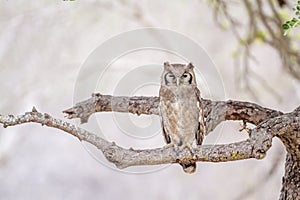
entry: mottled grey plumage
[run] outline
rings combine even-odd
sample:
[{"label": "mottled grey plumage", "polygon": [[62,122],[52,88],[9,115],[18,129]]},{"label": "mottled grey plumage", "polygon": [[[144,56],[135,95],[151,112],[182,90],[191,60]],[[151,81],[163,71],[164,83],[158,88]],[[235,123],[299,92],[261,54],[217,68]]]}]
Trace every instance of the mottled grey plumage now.
[{"label": "mottled grey plumage", "polygon": [[[165,61],[164,66],[164,71],[161,78],[161,86],[159,95],[160,97],[160,113],[162,124],[163,134],[168,145],[166,146],[173,146],[177,149],[183,150],[187,146],[192,153],[194,148],[192,146],[195,140],[197,145],[201,145],[202,143],[205,130],[204,118],[200,94],[199,90],[196,83],[195,74],[193,70],[193,66],[190,62],[188,65],[178,64],[171,64]],[[196,170],[196,163],[192,161],[181,163],[185,172],[192,173]]]}]

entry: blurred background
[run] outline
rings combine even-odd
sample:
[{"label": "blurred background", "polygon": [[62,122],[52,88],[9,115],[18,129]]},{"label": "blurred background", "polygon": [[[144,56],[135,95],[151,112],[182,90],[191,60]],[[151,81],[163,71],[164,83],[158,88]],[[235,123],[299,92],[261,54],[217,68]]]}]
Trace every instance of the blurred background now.
[{"label": "blurred background", "polygon": [[[297,60],[280,48],[283,41],[292,42],[283,37],[279,29],[275,30],[278,36],[274,37],[263,29],[259,19],[249,20],[253,12],[261,8],[252,2],[250,6],[235,0],[225,4],[220,1],[188,1],[176,0],[168,4],[162,1],[135,1],[131,0],[105,1],[18,1],[2,0],[0,4],[0,96],[0,114],[21,114],[30,110],[34,105],[40,112],[46,112],[57,118],[64,119],[62,111],[79,101],[89,98],[92,92],[96,91],[106,94],[158,96],[161,69],[163,61],[178,62],[188,62],[187,57],[181,57],[174,52],[146,49],[115,56],[108,65],[103,65],[100,50],[104,51],[103,44],[126,32],[147,27],[158,27],[186,37],[186,41],[192,41],[204,49],[200,56],[205,64],[197,68],[197,79],[203,97],[215,100],[226,100],[230,99],[255,102],[263,106],[289,113],[298,106],[300,97],[299,69]],[[271,149],[264,160],[250,160],[222,163],[198,163],[197,173],[190,175],[184,174],[179,165],[139,167],[119,170],[104,160],[99,152],[92,147],[61,131],[34,124],[27,124],[0,130],[0,199],[12,200],[41,199],[50,200],[71,199],[192,199],[278,199],[284,168],[285,151],[281,142],[275,138]],[[98,113],[92,117],[89,123],[81,126],[125,147],[148,148],[164,146],[158,116],[137,116],[114,113]],[[244,140],[248,133],[240,132],[241,122],[226,122],[219,126],[205,139],[204,143],[227,143]],[[275,1],[274,6],[282,20],[292,12],[291,6],[280,7]],[[299,46],[299,36],[296,29],[288,36],[298,39],[290,45],[294,50]],[[262,5],[267,15],[273,15],[270,5]],[[78,125],[78,120],[65,120]],[[84,85],[95,79],[91,87]],[[276,41],[278,45],[274,47],[272,41]],[[256,27],[254,32],[249,27]]]}]

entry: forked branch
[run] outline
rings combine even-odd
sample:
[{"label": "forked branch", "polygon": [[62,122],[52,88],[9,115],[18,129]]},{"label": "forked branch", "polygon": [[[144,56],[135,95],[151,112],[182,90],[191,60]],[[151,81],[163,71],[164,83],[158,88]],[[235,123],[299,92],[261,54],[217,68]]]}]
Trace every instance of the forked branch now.
[{"label": "forked branch", "polygon": [[179,153],[172,148],[162,148],[142,150],[126,149],[116,145],[114,142],[109,142],[94,134],[82,129],[62,120],[51,117],[48,113],[43,114],[33,109],[31,112],[27,112],[23,115],[14,116],[12,115],[0,116],[0,123],[2,123],[4,127],[19,125],[20,124],[33,122],[50,127],[59,129],[76,137],[80,140],[88,142],[92,144],[102,151],[104,155],[110,162],[114,163],[117,167],[122,168],[139,165],[155,165],[160,164],[175,163],[185,159],[191,159],[198,161],[221,162],[251,158],[255,158],[262,159],[269,148],[270,148],[273,135],[259,128],[252,131],[250,139],[247,140],[226,145],[204,145],[195,149],[195,154],[192,159],[190,153],[187,149]]},{"label": "forked branch", "polygon": [[[62,120],[51,117],[49,114],[38,112],[35,108],[30,112],[18,116],[10,115],[0,115],[0,122],[5,127],[34,122],[50,127],[59,129],[72,135],[95,146],[101,151],[108,161],[113,163],[119,168],[124,168],[132,166],[165,164],[189,161],[223,162],[253,158],[262,159],[271,146],[273,137],[278,137],[285,145],[287,152],[287,158],[280,199],[292,199],[300,194],[300,150],[299,146],[300,142],[300,107],[289,113],[284,113],[259,106],[259,105],[247,102],[233,101],[214,101],[203,99],[204,111],[206,119],[206,127],[209,133],[219,124],[226,120],[242,120],[244,124],[249,123],[256,125],[255,128],[248,130],[249,138],[243,141],[228,144],[206,145],[201,145],[194,149],[194,156],[190,154],[189,150],[185,149],[179,152],[172,148],[162,148],[138,150],[131,149],[125,149],[94,134]],[[90,115],[97,112],[127,112],[135,114],[159,114],[158,105],[159,101],[159,97],[115,97],[108,95],[99,94],[93,94],[90,99],[78,103],[73,107],[64,111],[68,118],[80,118],[82,123],[87,121]]]},{"label": "forked branch", "polygon": [[[229,144],[207,145],[203,145],[195,148],[195,155],[191,157],[190,152],[186,149],[181,152],[177,152],[172,148],[163,148],[139,150],[129,149],[125,149],[112,142],[107,141],[93,133],[91,133],[62,120],[53,118],[48,114],[43,114],[34,109],[30,112],[18,116],[8,115],[4,116],[0,115],[0,121],[5,127],[18,125],[20,124],[33,122],[62,130],[82,140],[92,144],[102,151],[106,158],[120,168],[139,165],[152,165],[174,163],[187,159],[197,161],[221,162],[253,158],[262,159],[272,144],[272,138],[275,136],[280,136],[287,132],[291,129],[295,128],[294,123],[299,124],[299,117],[294,116],[292,120],[288,125],[286,119],[291,119],[292,113],[286,114],[259,106],[248,102],[228,101],[224,102],[220,101],[212,101],[203,99],[208,126],[210,131],[220,123],[225,120],[240,120],[258,125],[257,127],[249,131],[249,139],[239,142]],[[69,118],[79,117],[85,122],[90,115],[96,112],[107,112],[112,111],[123,112],[127,112],[139,114],[158,114],[158,97],[114,97],[107,95],[95,94],[89,99],[79,103],[72,108],[65,111]]]}]

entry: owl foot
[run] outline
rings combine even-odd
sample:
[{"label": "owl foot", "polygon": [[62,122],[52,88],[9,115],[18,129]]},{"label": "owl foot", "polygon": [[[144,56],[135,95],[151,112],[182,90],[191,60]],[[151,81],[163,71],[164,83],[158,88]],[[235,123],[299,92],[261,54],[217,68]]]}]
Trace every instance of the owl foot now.
[{"label": "owl foot", "polygon": [[183,160],[179,161],[179,163],[183,168],[184,172],[188,173],[189,174],[194,173],[196,170],[196,164],[194,160],[193,162],[194,157],[195,153],[194,155],[194,150],[191,144],[185,144],[187,145],[183,145],[179,147],[180,151],[184,150],[187,147],[191,155],[191,158],[184,158]]}]

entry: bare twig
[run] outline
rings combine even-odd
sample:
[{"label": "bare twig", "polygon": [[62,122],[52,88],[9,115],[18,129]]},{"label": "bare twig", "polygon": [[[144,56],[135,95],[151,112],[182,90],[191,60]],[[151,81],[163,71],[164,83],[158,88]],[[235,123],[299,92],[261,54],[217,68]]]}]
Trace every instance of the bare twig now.
[{"label": "bare twig", "polygon": [[281,100],[280,96],[270,87],[266,83],[258,73],[249,73],[251,68],[250,61],[252,61],[255,56],[251,55],[250,53],[254,46],[259,45],[255,41],[259,41],[268,45],[275,49],[281,60],[282,66],[291,76],[300,81],[300,62],[299,49],[296,45],[298,41],[296,38],[290,39],[291,35],[287,37],[283,36],[283,31],[282,27],[283,21],[279,11],[283,8],[278,3],[270,0],[266,1],[257,0],[253,1],[246,0],[242,1],[236,1],[236,4],[242,4],[247,12],[245,18],[240,18],[234,17],[234,11],[229,5],[233,3],[230,1],[214,0],[212,4],[215,21],[223,28],[222,20],[228,22],[227,30],[231,30],[238,44],[237,50],[235,52],[235,58],[236,64],[235,68],[237,68],[236,78],[238,85],[243,85],[244,87],[255,100],[259,100],[259,98],[253,89],[252,83],[254,82],[260,85],[267,92],[275,97],[279,101]]}]

